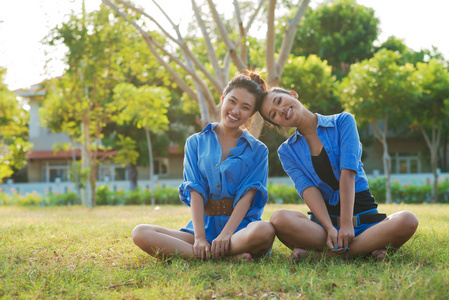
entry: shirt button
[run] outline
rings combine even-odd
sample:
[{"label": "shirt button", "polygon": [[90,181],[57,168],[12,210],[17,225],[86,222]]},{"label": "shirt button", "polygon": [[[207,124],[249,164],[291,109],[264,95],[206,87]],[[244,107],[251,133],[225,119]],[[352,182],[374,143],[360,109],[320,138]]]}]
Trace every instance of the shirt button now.
[{"label": "shirt button", "polygon": [[220,187],[220,184],[217,184],[217,187]]},{"label": "shirt button", "polygon": [[220,226],[222,226],[222,223],[220,222],[217,224]]},{"label": "shirt button", "polygon": [[328,155],[330,152],[331,151],[327,151]]},{"label": "shirt button", "polygon": [[219,165],[217,162],[216,166],[218,167]]},{"label": "shirt button", "polygon": [[234,157],[233,156],[232,152],[231,154],[229,154],[230,157]]},{"label": "shirt button", "polygon": [[334,165],[333,167],[334,171],[336,168]]}]

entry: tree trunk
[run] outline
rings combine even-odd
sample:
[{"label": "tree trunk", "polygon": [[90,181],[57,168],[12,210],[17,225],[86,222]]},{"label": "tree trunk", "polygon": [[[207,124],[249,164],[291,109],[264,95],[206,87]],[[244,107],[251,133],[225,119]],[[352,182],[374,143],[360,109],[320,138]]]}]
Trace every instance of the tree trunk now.
[{"label": "tree trunk", "polygon": [[382,144],[383,148],[383,163],[385,179],[386,195],[386,203],[392,203],[391,192],[390,173],[391,175],[391,158],[388,152],[387,136],[388,122],[388,117],[385,116],[383,127],[383,129],[380,129],[375,120],[369,123],[373,126],[375,138]]},{"label": "tree trunk", "polygon": [[154,188],[155,183],[154,180],[154,162],[152,150],[152,146],[150,133],[149,128],[146,127],[144,128],[145,132],[148,146],[149,156],[149,174],[150,178],[149,179],[150,183],[151,199],[151,205],[155,205]]},{"label": "tree trunk", "polygon": [[434,177],[433,187],[431,197],[431,203],[437,203],[438,187],[438,174],[437,170],[438,160],[438,152],[441,136],[442,129],[442,125],[438,126],[434,120],[432,128],[432,135],[430,140],[430,138],[422,125],[420,125],[420,129],[428,146],[430,152],[431,160],[431,166]]},{"label": "tree trunk", "polygon": [[391,172],[391,158],[388,152],[388,145],[386,140],[386,136],[384,136],[382,146],[383,144],[383,163],[385,176],[386,194],[386,203],[390,204],[392,203],[391,190],[390,176]]},{"label": "tree trunk", "polygon": [[433,181],[433,186],[431,196],[431,203],[437,203],[438,187],[438,175],[439,177],[437,170],[437,153],[436,149],[431,149],[431,166],[434,178]]},{"label": "tree trunk", "polygon": [[96,206],[96,184],[98,173],[98,167],[96,161],[96,160],[91,158],[90,171],[89,179],[91,192],[91,206],[94,207]]},{"label": "tree trunk", "polygon": [[449,139],[448,136],[444,136],[442,143],[441,152],[441,169],[443,172],[447,172],[449,168],[448,159],[448,143]]},{"label": "tree trunk", "polygon": [[76,159],[75,150],[76,149],[71,148],[72,157],[73,165],[74,163],[75,181],[77,197],[77,204],[81,204],[81,196],[80,185],[78,167]]},{"label": "tree trunk", "polygon": [[[84,179],[84,186],[82,194],[82,203],[87,207],[91,207],[92,205],[92,200],[91,196],[93,194],[89,192],[90,190],[90,180],[88,179]],[[88,145],[85,145],[85,141],[81,146],[82,152],[82,171],[85,170],[89,169],[90,163],[90,154],[88,150]],[[82,133],[83,135],[87,135],[89,132],[89,126],[85,116],[82,121],[81,127]]]}]

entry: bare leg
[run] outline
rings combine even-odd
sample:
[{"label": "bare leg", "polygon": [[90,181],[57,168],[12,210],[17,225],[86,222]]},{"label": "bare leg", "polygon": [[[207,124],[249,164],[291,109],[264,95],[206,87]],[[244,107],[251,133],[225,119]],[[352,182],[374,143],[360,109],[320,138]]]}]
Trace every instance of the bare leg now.
[{"label": "bare leg", "polygon": [[189,233],[176,230],[167,229],[159,226],[142,224],[135,227],[132,233],[134,243],[144,251],[150,255],[158,258],[176,255],[180,255],[184,258],[194,258],[193,250],[194,236]]},{"label": "bare leg", "polygon": [[281,242],[291,249],[297,248],[306,249],[322,250],[326,244],[327,237],[327,233],[323,227],[311,221],[303,214],[297,211],[283,210],[277,210],[272,216],[270,221],[273,225],[276,231],[277,236]]},{"label": "bare leg", "polygon": [[[381,222],[369,228],[353,240],[350,246],[350,251],[338,252],[328,251],[325,255],[332,256],[353,257],[371,254],[381,261],[385,257],[387,245],[397,249],[412,237],[418,226],[418,221],[413,213],[407,211],[403,211],[391,215]],[[271,221],[276,230],[276,234],[281,241],[290,248],[294,250],[292,254],[291,260],[295,260],[306,257],[310,255],[316,255],[316,253],[311,253],[307,250],[311,249],[321,251],[325,246],[327,234],[325,230],[319,225],[307,219],[305,215],[295,211],[279,210],[273,214]]]},{"label": "bare leg", "polygon": [[374,256],[379,260],[384,259],[387,252],[387,247],[390,246],[396,250],[399,248],[412,237],[416,230],[419,223],[415,215],[408,211],[401,211],[388,216],[385,220],[369,228],[353,240],[353,241],[350,245],[350,250],[344,255],[350,257],[372,254]]},{"label": "bare leg", "polygon": [[250,261],[254,258],[260,257],[266,254],[270,249],[274,241],[275,235],[275,231],[272,225],[266,221],[257,221],[251,223],[245,228],[234,234],[231,238],[229,255],[236,259],[242,259],[246,261]]}]

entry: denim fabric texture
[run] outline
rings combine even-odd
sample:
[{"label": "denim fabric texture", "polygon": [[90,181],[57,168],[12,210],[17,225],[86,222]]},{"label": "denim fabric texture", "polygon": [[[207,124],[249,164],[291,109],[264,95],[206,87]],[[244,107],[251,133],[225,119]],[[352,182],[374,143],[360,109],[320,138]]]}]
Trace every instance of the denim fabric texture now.
[{"label": "denim fabric texture", "polygon": [[[317,134],[328,156],[336,179],[340,181],[341,169],[349,169],[356,172],[355,183],[355,193],[369,189],[368,182],[361,160],[362,149],[354,117],[348,113],[342,113],[334,115],[326,116],[316,114],[318,118]],[[302,196],[304,191],[307,187],[317,187],[321,192],[325,201],[334,206],[339,203],[339,190],[335,191],[329,185],[322,181],[316,173],[312,163],[310,150],[305,138],[297,131],[292,136],[279,147],[278,152],[279,157],[284,169],[293,182],[298,193]]]},{"label": "denim fabric texture", "polygon": [[[235,148],[231,149],[226,159],[221,162],[222,149],[214,129],[219,123],[210,123],[202,131],[191,136],[186,140],[184,163],[184,181],[178,188],[181,201],[190,206],[191,197],[190,192],[193,190],[203,195],[204,205],[209,201],[219,200],[225,198],[234,198],[233,206],[251,189],[257,190],[249,209],[236,232],[244,228],[251,222],[260,220],[268,198],[267,186],[268,168],[268,150],[266,146],[245,130],[239,139]],[[220,234],[230,217],[231,216],[210,216],[204,215],[206,238],[210,243]],[[180,230],[194,234],[192,220]]]}]

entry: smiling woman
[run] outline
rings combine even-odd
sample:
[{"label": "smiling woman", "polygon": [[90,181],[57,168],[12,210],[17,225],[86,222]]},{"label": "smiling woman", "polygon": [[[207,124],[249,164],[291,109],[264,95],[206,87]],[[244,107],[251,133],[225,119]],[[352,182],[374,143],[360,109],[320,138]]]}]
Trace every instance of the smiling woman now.
[{"label": "smiling woman", "polygon": [[312,113],[297,100],[298,96],[296,92],[278,88],[271,88],[265,96],[260,111],[263,118],[276,126],[296,128],[296,132],[278,148],[278,152],[280,160],[284,169],[294,183],[299,195],[303,198],[310,210],[307,217],[298,211],[280,210],[274,213],[271,220],[279,239],[287,246],[293,250],[291,260],[297,260],[312,255],[323,255],[349,257],[372,255],[382,261],[385,257],[388,249],[396,250],[412,237],[418,225],[418,221],[414,214],[405,210],[388,216],[378,212],[376,202],[369,189],[368,182],[361,160],[362,149],[354,117],[347,113],[326,116]]},{"label": "smiling woman", "polygon": [[274,228],[269,222],[260,220],[267,201],[268,150],[266,146],[251,135],[243,126],[258,109],[266,88],[265,83],[256,73],[246,72],[233,78],[224,89],[221,99],[221,122],[207,125],[204,130],[189,137],[185,146],[184,171],[184,181],[179,188],[179,194],[182,201],[191,207],[192,219],[185,228],[178,230],[169,229],[153,225],[138,225],[132,232],[134,243],[151,256],[160,257],[179,255],[185,258],[210,259],[221,259],[227,257],[249,261],[267,254],[274,240]]}]

